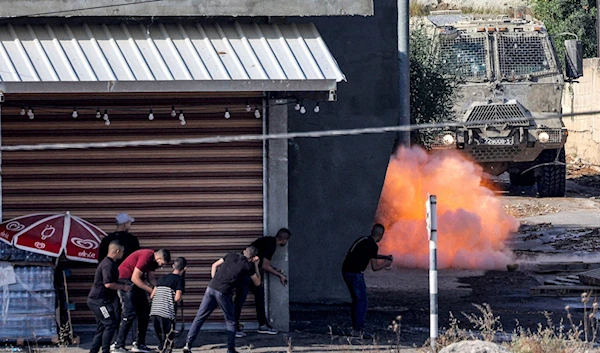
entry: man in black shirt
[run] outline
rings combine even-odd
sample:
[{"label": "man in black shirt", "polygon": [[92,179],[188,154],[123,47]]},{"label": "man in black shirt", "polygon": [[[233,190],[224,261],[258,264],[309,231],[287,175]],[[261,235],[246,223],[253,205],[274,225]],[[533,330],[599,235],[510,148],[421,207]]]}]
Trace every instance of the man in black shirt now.
[{"label": "man in black shirt", "polygon": [[116,239],[109,244],[107,256],[101,261],[96,270],[93,285],[89,293],[87,302],[89,307],[95,315],[97,323],[97,330],[92,342],[90,353],[98,353],[102,346],[102,353],[109,353],[111,341],[117,326],[119,318],[117,316],[114,303],[117,296],[117,290],[131,291],[131,286],[129,286],[117,283],[119,276],[118,268],[116,261],[122,258],[123,254],[124,248]]},{"label": "man in black shirt", "polygon": [[243,277],[250,277],[255,285],[260,285],[261,279],[258,269],[258,262],[257,249],[252,246],[248,246],[243,252],[243,254],[230,253],[212,264],[211,275],[212,279],[209,283],[196,316],[192,323],[187,337],[186,344],[183,349],[183,353],[191,353],[191,347],[199,332],[203,324],[212,312],[219,306],[224,313],[228,335],[227,339],[228,353],[237,353],[235,349],[236,326],[235,319],[233,298],[233,293],[237,281]]},{"label": "man in black shirt", "polygon": [[[237,327],[236,332],[236,337],[244,337],[245,335],[239,324],[242,308],[247,296],[249,290],[252,292],[255,298],[255,303],[257,318],[259,325],[258,333],[262,333],[274,335],[279,332],[269,325],[266,315],[265,303],[264,282],[259,285],[254,285],[247,276],[246,278],[240,278],[236,289],[235,306],[236,323]],[[284,247],[287,243],[291,235],[290,231],[285,228],[281,228],[277,233],[275,237],[261,237],[254,241],[251,245],[257,248],[260,261],[259,268],[261,272],[261,277],[266,272],[278,277],[283,286],[287,285],[287,278],[282,272],[271,265],[271,261],[274,254],[278,247]]]},{"label": "man in black shirt", "polygon": [[363,273],[370,262],[373,271],[378,271],[391,265],[392,261],[391,255],[386,256],[378,255],[378,243],[383,237],[385,229],[381,224],[375,224],[372,229],[370,236],[362,237],[356,240],[349,249],[342,266],[342,275],[351,295],[352,301],[351,311],[352,315],[353,336],[358,336],[362,338],[370,338],[364,332],[364,327],[367,309],[367,291]]},{"label": "man in black shirt", "polygon": [[133,252],[140,249],[140,246],[138,238],[129,232],[131,226],[135,219],[126,213],[119,213],[115,218],[117,227],[115,232],[109,234],[105,237],[102,240],[99,247],[99,261],[102,261],[108,252],[108,246],[113,240],[117,240],[124,246],[124,253],[121,261],[126,259]]}]

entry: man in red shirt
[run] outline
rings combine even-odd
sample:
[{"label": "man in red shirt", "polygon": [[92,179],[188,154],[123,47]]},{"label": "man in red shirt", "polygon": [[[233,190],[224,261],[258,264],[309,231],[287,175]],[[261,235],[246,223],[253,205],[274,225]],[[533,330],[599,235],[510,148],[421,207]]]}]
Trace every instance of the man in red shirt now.
[{"label": "man in red shirt", "polygon": [[151,293],[156,282],[153,273],[157,268],[167,265],[170,261],[170,254],[168,250],[164,249],[156,251],[149,249],[142,249],[133,252],[119,267],[119,283],[134,285],[131,292],[119,291],[119,295],[122,303],[122,317],[114,353],[126,353],[125,347],[126,339],[134,321],[138,319],[137,331],[134,337],[133,347],[129,352],[150,352],[151,350],[145,344],[146,333],[149,322],[150,307],[148,299],[148,295]]}]

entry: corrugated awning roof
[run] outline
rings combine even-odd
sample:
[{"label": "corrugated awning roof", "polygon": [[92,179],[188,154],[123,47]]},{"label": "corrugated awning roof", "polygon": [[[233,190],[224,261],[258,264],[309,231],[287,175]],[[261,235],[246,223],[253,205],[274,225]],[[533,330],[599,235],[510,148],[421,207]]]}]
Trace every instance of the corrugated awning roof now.
[{"label": "corrugated awning roof", "polygon": [[0,24],[0,90],[6,93],[43,92],[116,92],[177,91],[325,91],[336,89],[336,83],[346,79],[313,23],[279,25],[235,22],[207,24],[154,24],[149,26],[141,24],[24,25]]}]

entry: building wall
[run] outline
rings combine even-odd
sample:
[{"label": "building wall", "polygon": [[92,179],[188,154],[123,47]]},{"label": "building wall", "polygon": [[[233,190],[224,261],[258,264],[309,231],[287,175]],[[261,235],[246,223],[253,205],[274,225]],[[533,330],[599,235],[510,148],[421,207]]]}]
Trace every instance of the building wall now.
[{"label": "building wall", "polygon": [[[289,141],[289,225],[293,235],[289,243],[290,297],[291,302],[332,302],[349,301],[350,297],[341,277],[341,264],[350,245],[357,237],[369,234],[374,217],[394,141],[396,134],[371,134],[358,136],[333,137],[314,139],[298,139]],[[289,132],[396,125],[398,121],[397,13],[395,0],[376,1],[374,17],[325,18],[311,18],[348,79],[338,84],[338,102],[321,103],[319,115],[313,112],[314,103],[307,104],[307,113],[302,115],[289,106]]]},{"label": "building wall", "polygon": [[[584,59],[584,76],[578,79],[579,83],[569,84],[564,91],[563,102],[563,112],[565,115],[564,122],[569,131],[569,134],[566,146],[566,153],[583,159],[596,165],[600,165],[600,98],[600,58]],[[577,115],[585,112],[585,115]],[[567,116],[572,113],[575,115]]]}]

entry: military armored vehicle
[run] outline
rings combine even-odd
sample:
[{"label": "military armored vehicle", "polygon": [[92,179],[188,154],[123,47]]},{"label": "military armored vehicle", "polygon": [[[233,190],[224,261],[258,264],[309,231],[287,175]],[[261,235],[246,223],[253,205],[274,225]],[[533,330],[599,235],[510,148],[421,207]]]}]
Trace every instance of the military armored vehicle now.
[{"label": "military armored vehicle", "polygon": [[509,172],[511,184],[521,186],[531,186],[537,183],[539,197],[564,197],[566,172],[564,147],[568,133],[562,121],[562,98],[565,81],[579,77],[582,73],[581,44],[575,40],[567,40],[568,65],[567,76],[563,75],[552,39],[542,23],[530,18],[510,18],[506,16],[465,15],[460,13],[433,13],[427,17],[428,25],[435,35],[437,61],[458,80],[454,109],[459,127],[439,132],[433,148],[455,148],[461,150],[482,166],[487,173],[497,176],[505,172]]}]

